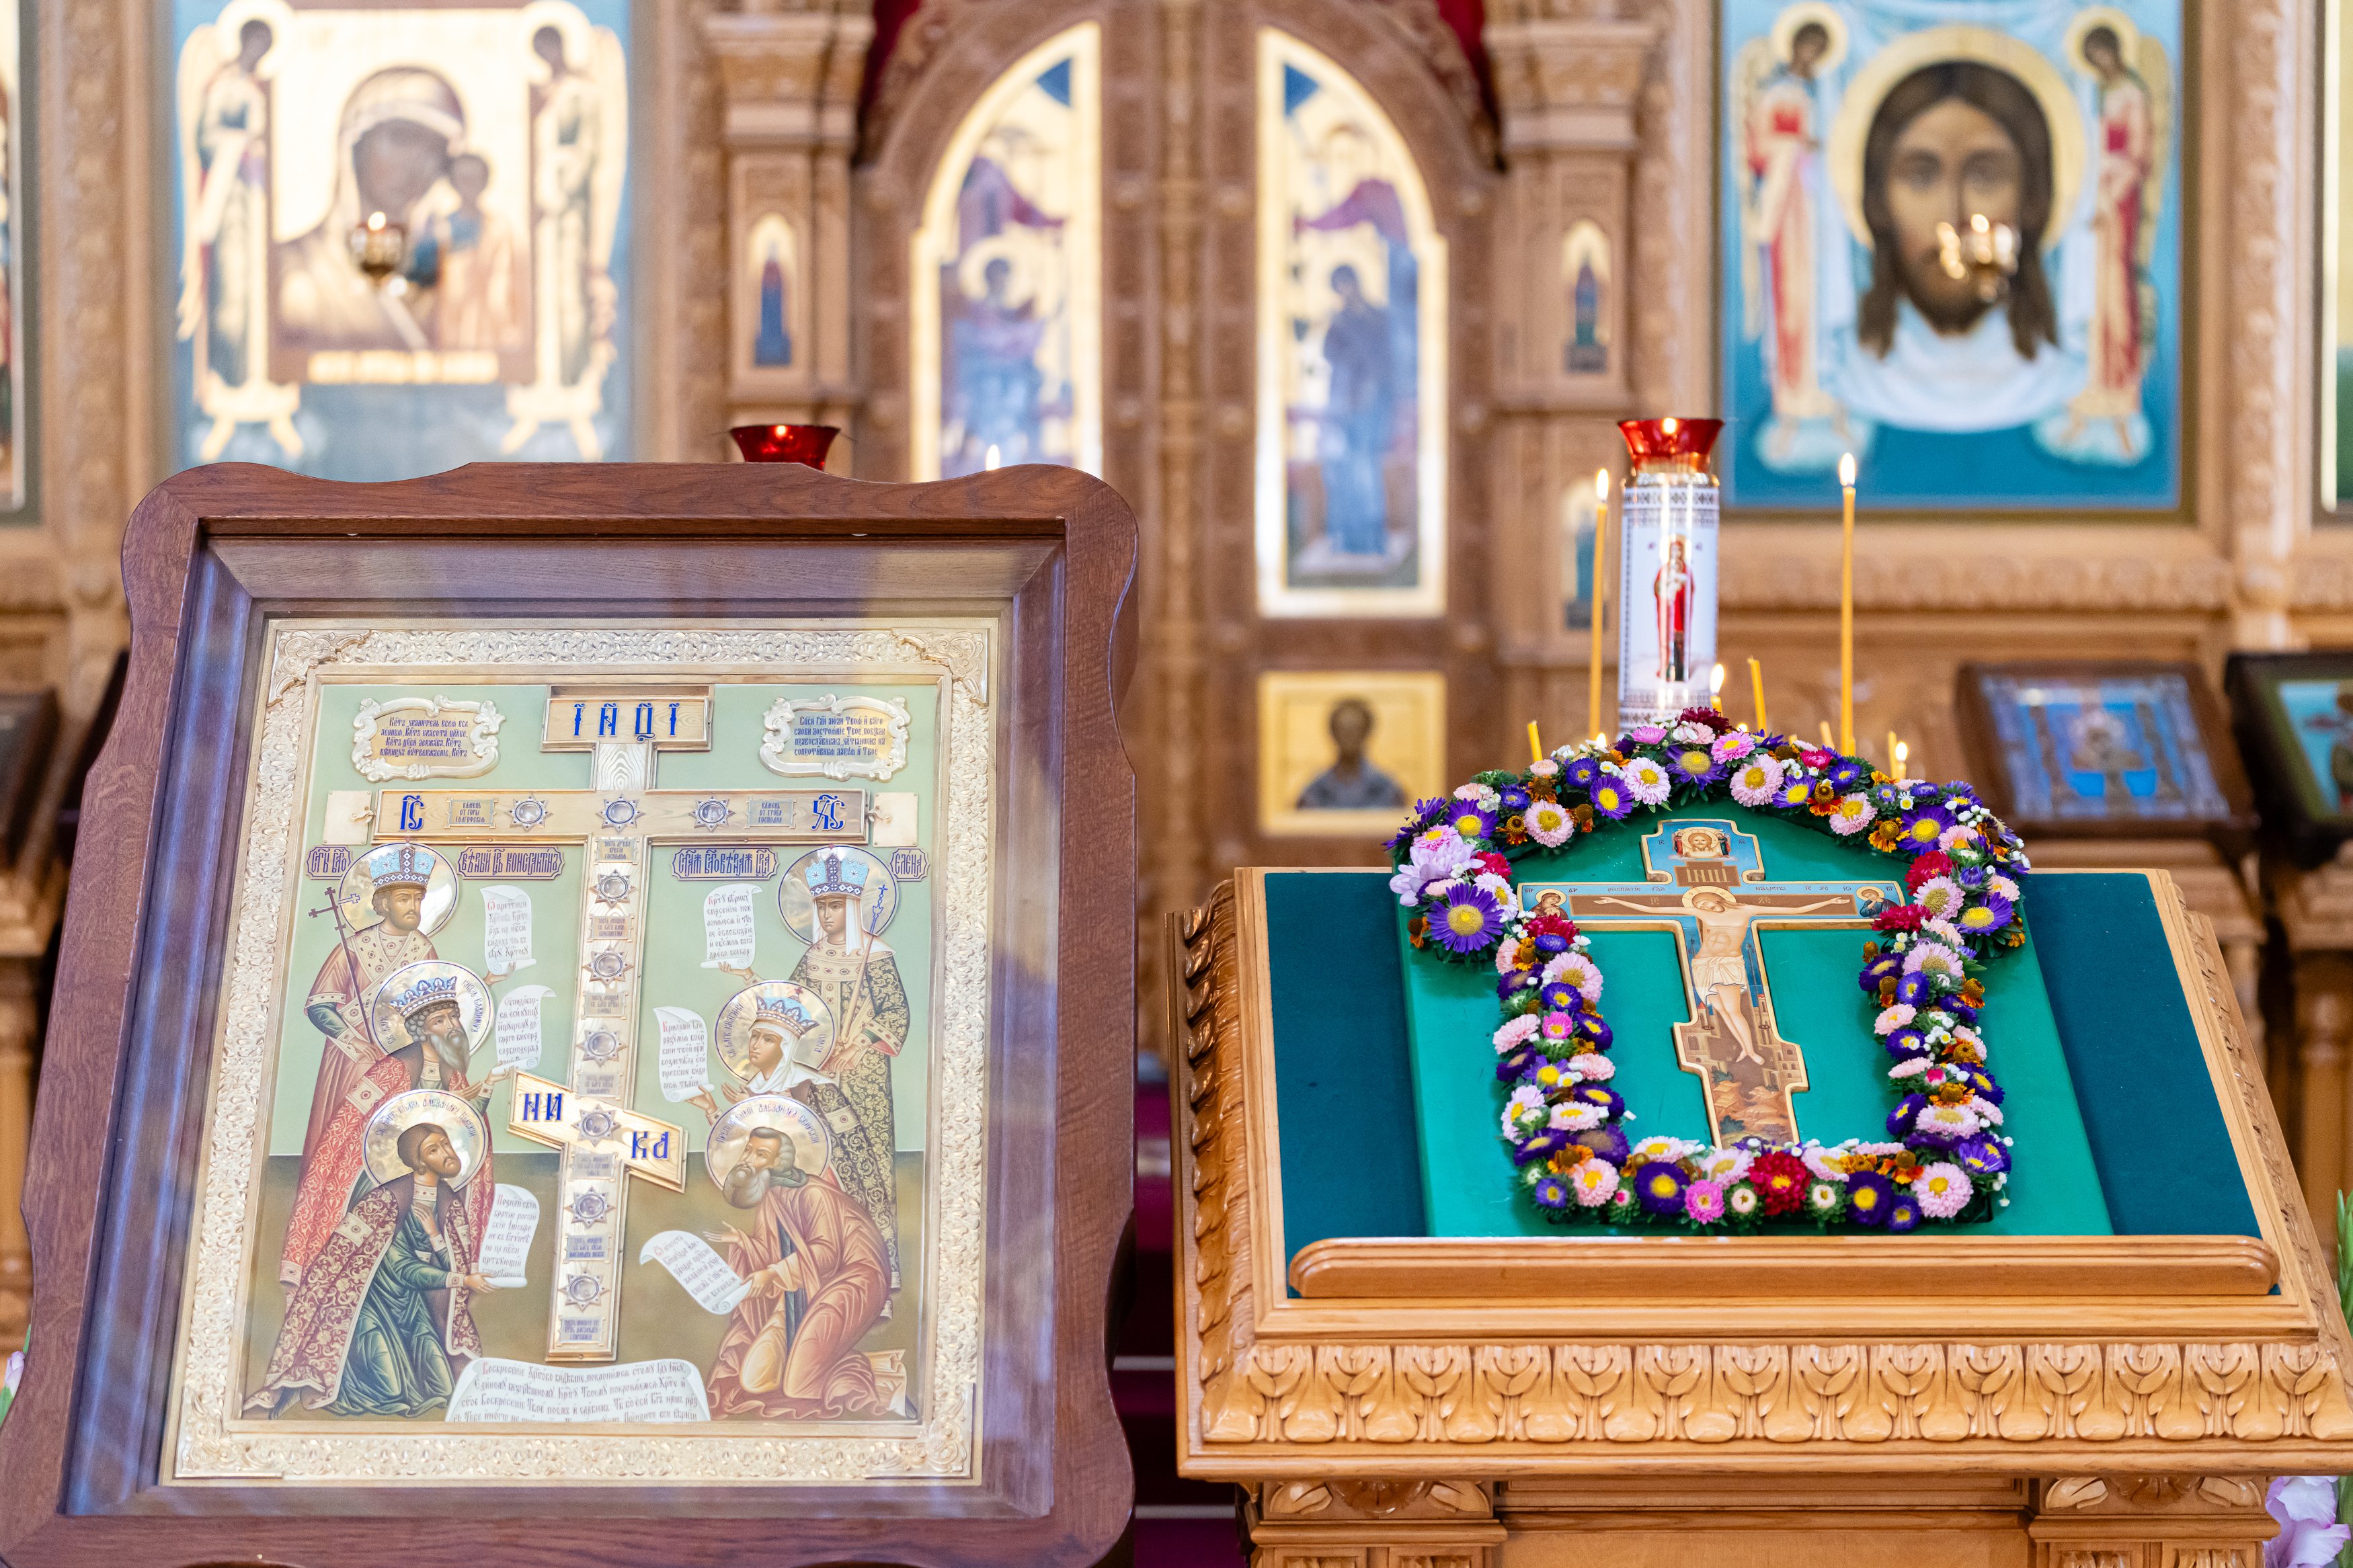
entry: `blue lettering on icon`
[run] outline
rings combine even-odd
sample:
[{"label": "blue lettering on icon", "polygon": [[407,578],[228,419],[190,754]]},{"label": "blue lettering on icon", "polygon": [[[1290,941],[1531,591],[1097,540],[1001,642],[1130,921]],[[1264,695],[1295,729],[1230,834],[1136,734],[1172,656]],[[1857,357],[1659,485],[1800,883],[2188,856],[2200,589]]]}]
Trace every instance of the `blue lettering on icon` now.
[{"label": "blue lettering on icon", "polygon": [[925,879],[928,874],[928,858],[923,849],[912,847],[901,847],[892,849],[888,859],[888,868],[892,876],[899,881],[914,881]]},{"label": "blue lettering on icon", "polygon": [[561,1122],[564,1119],[564,1095],[562,1091],[529,1091],[521,1095],[521,1120],[529,1122]]},{"label": "blue lettering on icon", "polygon": [[573,734],[575,738],[581,738],[585,716],[586,702],[575,702],[575,716]]},{"label": "blue lettering on icon", "polygon": [[631,1135],[630,1159],[634,1161],[664,1161],[669,1157],[670,1134],[667,1130],[657,1135],[650,1135],[643,1131],[632,1131]]},{"label": "blue lettering on icon", "polygon": [[611,737],[618,739],[618,703],[607,702],[601,706],[597,734],[598,738]]},{"label": "blue lettering on icon", "polygon": [[305,872],[309,877],[323,879],[339,879],[349,870],[352,858],[350,849],[341,846],[322,845],[310,847],[305,856]]},{"label": "blue lettering on icon", "polygon": [[402,797],[399,817],[399,830],[403,832],[421,832],[426,825],[421,795],[406,795]]},{"label": "blue lettering on icon", "polygon": [[635,735],[639,740],[650,740],[655,731],[655,708],[652,702],[640,702],[637,707],[635,718]]},{"label": "blue lettering on icon", "polygon": [[821,831],[840,831],[844,826],[842,815],[843,801],[840,796],[830,794],[822,794],[812,798],[811,806],[815,827]]},{"label": "blue lettering on icon", "polygon": [[678,718],[681,703],[671,702],[669,706],[670,735],[674,738],[678,731]]}]

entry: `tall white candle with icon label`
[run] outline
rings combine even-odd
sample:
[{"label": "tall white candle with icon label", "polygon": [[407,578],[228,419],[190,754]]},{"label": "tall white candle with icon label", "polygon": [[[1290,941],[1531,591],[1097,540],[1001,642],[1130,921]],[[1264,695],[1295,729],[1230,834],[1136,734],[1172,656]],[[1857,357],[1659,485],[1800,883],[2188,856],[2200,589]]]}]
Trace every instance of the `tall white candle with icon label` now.
[{"label": "tall white candle with icon label", "polygon": [[1684,709],[1707,706],[1712,700],[1711,673],[1716,662],[1719,489],[1706,464],[1721,421],[1671,417],[1621,422],[1633,468],[1620,492],[1618,525],[1620,550],[1619,728],[1669,723]]}]

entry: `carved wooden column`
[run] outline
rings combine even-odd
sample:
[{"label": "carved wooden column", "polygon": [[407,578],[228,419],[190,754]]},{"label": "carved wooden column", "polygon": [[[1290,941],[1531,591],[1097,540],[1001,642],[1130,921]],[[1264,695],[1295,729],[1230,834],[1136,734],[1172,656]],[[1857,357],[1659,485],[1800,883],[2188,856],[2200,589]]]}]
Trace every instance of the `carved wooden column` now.
[{"label": "carved wooden column", "polygon": [[1254,1568],[1494,1568],[1506,1532],[1494,1515],[1492,1486],[1475,1482],[1334,1479],[1270,1483],[1252,1489],[1248,1511]]},{"label": "carved wooden column", "polygon": [[849,162],[855,146],[857,103],[873,25],[865,0],[749,0],[742,12],[706,16],[702,25],[722,83],[728,207],[727,423],[847,422],[859,399],[850,354]]},{"label": "carved wooden column", "polygon": [[1589,517],[1592,479],[1599,468],[1622,472],[1623,451],[1613,424],[1631,413],[1633,313],[1630,306],[1630,236],[1638,146],[1636,112],[1656,34],[1654,23],[1600,19],[1572,0],[1491,0],[1483,36],[1492,62],[1506,166],[1493,234],[1492,301],[1497,383],[1495,447],[1487,483],[1497,531],[1493,594],[1504,636],[1500,657],[1506,676],[1500,710],[1538,717],[1563,740],[1585,729],[1588,631],[1567,626],[1564,608],[1577,597],[1577,520]]},{"label": "carved wooden column", "polygon": [[34,1047],[37,1035],[37,1007],[34,994],[37,958],[0,958],[0,1355],[22,1347],[29,1299],[30,1259],[28,1239],[21,1213],[33,1096]]},{"label": "carved wooden column", "polygon": [[2147,1475],[2125,1477],[2063,1479],[2042,1482],[2035,1513],[2029,1525],[2034,1568],[2261,1568],[2263,1543],[2276,1533],[2276,1525],[2264,1510],[2266,1479]]}]

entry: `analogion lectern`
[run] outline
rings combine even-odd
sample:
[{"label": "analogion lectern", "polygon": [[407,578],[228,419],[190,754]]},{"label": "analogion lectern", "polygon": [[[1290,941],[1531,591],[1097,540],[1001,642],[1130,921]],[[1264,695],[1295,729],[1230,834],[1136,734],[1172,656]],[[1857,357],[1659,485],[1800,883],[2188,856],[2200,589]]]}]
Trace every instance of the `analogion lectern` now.
[{"label": "analogion lectern", "polygon": [[[1245,869],[1171,929],[1181,1469],[1241,1484],[1260,1568],[1586,1568],[1899,1562],[1921,1568],[2255,1568],[2273,1526],[2263,1507],[2269,1477],[2353,1469],[2348,1336],[2212,933],[2162,872],[2050,872],[2026,876],[2030,942],[2001,960],[2002,1062],[2021,1168],[1992,1220],[1917,1233],[1702,1235],[1553,1226],[1521,1200],[1496,1125],[1495,975],[1426,963],[1380,872]],[[1608,943],[1619,1091],[1649,1132],[1722,1138],[1718,1118],[1794,1116],[1812,1138],[1877,1137],[1880,1058],[1851,974],[1817,985],[1808,942],[1859,950],[1863,931],[1800,931],[1807,897],[1846,896],[1783,824],[1709,809],[1795,865],[1782,885],[1658,864],[1646,904],[1637,839],[1694,841],[1640,818],[1517,889],[1529,904],[1549,888]],[[1686,916],[1731,921],[1719,879],[1760,927],[1795,915],[1757,951],[1758,1014],[1704,1003],[1739,989],[1737,967],[1710,978],[1706,936],[1665,930]],[[1764,1092],[1715,1092],[1714,1031],[1747,1028]]]}]

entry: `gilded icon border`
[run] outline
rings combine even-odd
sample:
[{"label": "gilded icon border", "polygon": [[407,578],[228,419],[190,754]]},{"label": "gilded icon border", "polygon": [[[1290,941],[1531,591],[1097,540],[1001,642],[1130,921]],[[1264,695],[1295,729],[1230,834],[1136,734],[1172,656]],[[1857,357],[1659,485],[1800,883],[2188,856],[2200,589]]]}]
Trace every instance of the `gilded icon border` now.
[{"label": "gilded icon border", "polygon": [[[985,1338],[986,1139],[997,723],[988,708],[998,628],[978,617],[902,626],[849,620],[609,626],[538,619],[470,630],[428,622],[379,628],[310,618],[273,622],[264,653],[200,1166],[162,1463],[164,1482],[499,1484],[632,1479],[715,1484],[943,1482],[976,1479]],[[256,1160],[275,1054],[286,935],[299,881],[308,752],[322,681],[423,679],[491,671],[520,680],[589,675],[730,676],[772,680],[786,669],[819,679],[892,676],[937,680],[942,694],[943,784],[931,1128],[926,1141],[928,1342],[913,1423],[748,1424],[743,1432],[630,1425],[385,1432],[355,1426],[350,1435],[241,1419],[239,1342],[255,1240],[250,1216]]]}]

